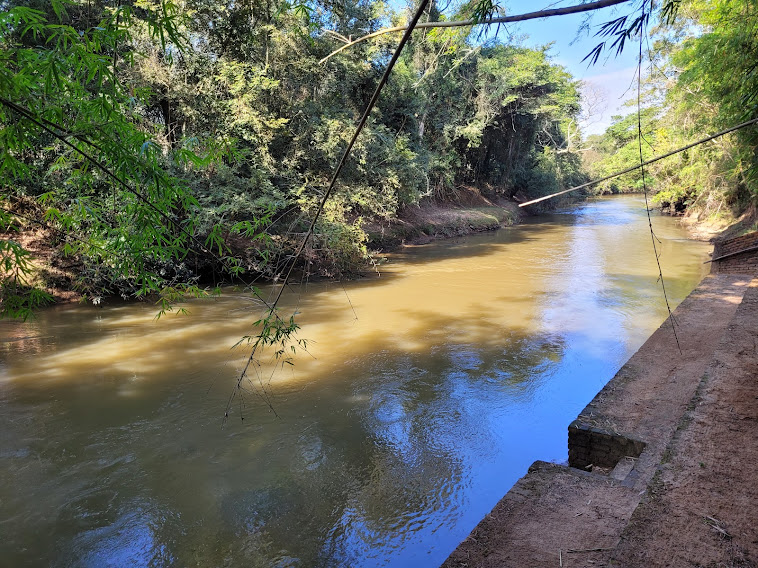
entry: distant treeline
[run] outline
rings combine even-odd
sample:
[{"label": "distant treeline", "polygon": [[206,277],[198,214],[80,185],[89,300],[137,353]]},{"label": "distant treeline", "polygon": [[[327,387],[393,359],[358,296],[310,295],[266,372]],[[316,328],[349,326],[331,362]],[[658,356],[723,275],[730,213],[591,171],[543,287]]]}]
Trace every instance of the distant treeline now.
[{"label": "distant treeline", "polygon": [[[716,132],[758,117],[758,2],[743,0],[689,0],[680,2],[676,19],[671,23],[662,22],[654,31],[649,53],[647,44],[643,54],[651,60],[643,66],[644,81],[640,98],[641,108],[642,153],[645,159],[665,153]],[[651,165],[647,170],[647,185],[655,194],[654,201],[673,212],[697,215],[704,219],[720,218],[727,223],[758,203],[758,128],[754,125]],[[587,141],[586,163],[594,177],[601,177],[639,162],[640,156],[638,115],[636,111],[624,117],[615,117],[614,123],[603,135],[590,137]],[[642,191],[642,177],[636,172],[606,182],[598,188],[603,192]]]}]

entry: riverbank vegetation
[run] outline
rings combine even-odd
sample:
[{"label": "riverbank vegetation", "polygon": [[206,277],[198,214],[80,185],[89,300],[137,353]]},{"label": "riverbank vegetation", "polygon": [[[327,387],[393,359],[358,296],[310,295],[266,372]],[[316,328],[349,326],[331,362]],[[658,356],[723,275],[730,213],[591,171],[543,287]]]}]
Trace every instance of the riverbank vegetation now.
[{"label": "riverbank vegetation", "polygon": [[[732,0],[695,0],[680,3],[676,20],[663,22],[654,30],[651,51],[642,54],[649,58],[650,66],[642,86],[640,124],[636,112],[617,118],[604,134],[589,138],[586,162],[593,177],[600,177],[639,163],[638,129],[643,133],[641,148],[643,159],[663,154],[701,138],[758,117],[758,38],[754,32],[758,23],[757,3]],[[758,198],[758,127],[753,125],[648,166],[647,182],[654,193],[653,202],[672,212],[727,225],[747,212],[751,226]],[[641,190],[642,178],[637,172],[602,183],[597,191],[609,193]]]},{"label": "riverbank vegetation", "polygon": [[[408,213],[425,204],[456,204],[474,194],[487,196],[478,205],[539,197],[627,167],[718,130],[757,115],[755,6],[733,0],[666,2],[651,48],[644,44],[651,63],[640,98],[640,114],[620,117],[603,135],[580,141],[580,84],[551,59],[548,46],[534,50],[470,26],[417,29],[399,59],[318,220],[313,237],[298,251],[341,155],[397,43],[393,34],[377,34],[335,54],[336,47],[391,25],[405,25],[410,13],[373,0],[357,0],[337,5],[327,1],[226,3],[213,0],[137,0],[132,2],[8,0],[0,17],[0,224],[2,315],[20,316],[50,300],[49,287],[72,288],[94,301],[112,293],[128,298],[158,295],[166,305],[185,294],[204,294],[208,285],[242,279],[279,279],[297,259],[297,273],[333,277],[360,270],[376,243],[391,242],[406,229],[398,220],[428,218]],[[739,131],[648,167],[648,184],[659,204],[674,211],[730,217],[754,206],[756,195],[756,128]],[[606,25],[606,43],[637,39],[656,8],[647,2],[629,2],[627,15]],[[424,15],[426,22],[483,21],[499,13],[495,3],[468,3],[443,11],[432,1]],[[599,185],[599,192],[640,190],[641,176],[631,173]],[[498,226],[502,215],[485,213],[471,228]]]},{"label": "riverbank vegetation", "polygon": [[[3,313],[16,316],[45,300],[44,273],[30,271],[21,235],[33,231],[53,246],[52,265],[75,265],[73,286],[87,296],[199,293],[198,284],[240,277],[279,277],[283,261],[290,258],[395,44],[394,37],[379,37],[320,63],[342,37],[353,37],[390,23],[404,23],[408,16],[380,2],[268,2],[228,3],[211,0],[111,2],[25,1],[4,2],[0,25],[0,172],[2,181]],[[585,179],[578,156],[570,145],[579,111],[579,85],[564,69],[552,62],[547,48],[531,49],[472,33],[471,28],[418,30],[403,54],[351,156],[297,269],[330,277],[356,269],[366,258],[368,239],[363,223],[391,222],[405,209],[426,201],[454,201],[460,184],[481,188],[502,197],[542,195]],[[446,18],[433,3],[426,16],[434,20]],[[470,16],[472,6],[464,6],[454,17]]]}]

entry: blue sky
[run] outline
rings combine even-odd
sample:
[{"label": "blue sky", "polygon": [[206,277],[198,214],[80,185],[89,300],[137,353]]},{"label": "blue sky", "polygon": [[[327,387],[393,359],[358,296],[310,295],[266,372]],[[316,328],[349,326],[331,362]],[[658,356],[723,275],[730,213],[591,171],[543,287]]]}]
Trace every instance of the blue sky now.
[{"label": "blue sky", "polygon": [[[603,104],[593,106],[595,112],[582,126],[585,134],[601,133],[610,123],[611,115],[632,113],[632,108],[622,107],[623,101],[636,98],[636,86],[637,44],[629,44],[619,57],[601,57],[595,65],[590,67],[582,60],[600,40],[593,36],[599,24],[628,12],[631,6],[623,4],[621,6],[602,9],[591,13],[590,32],[584,31],[577,35],[588,14],[580,14],[533,20],[507,26],[507,32],[515,36],[529,36],[523,43],[528,46],[538,46],[554,42],[551,52],[555,62],[564,66],[578,79],[585,81],[588,85],[588,99],[592,99],[591,90],[605,98]],[[506,5],[507,14],[517,14],[577,4],[580,0],[564,0],[550,4],[549,1],[509,0]]]}]

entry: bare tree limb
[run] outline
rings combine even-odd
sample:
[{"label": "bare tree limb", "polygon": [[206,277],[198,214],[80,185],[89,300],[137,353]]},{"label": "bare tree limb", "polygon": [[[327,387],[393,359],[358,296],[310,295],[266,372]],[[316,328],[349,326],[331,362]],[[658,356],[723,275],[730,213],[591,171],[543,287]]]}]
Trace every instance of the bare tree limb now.
[{"label": "bare tree limb", "polygon": [[[486,25],[517,22],[535,19],[586,12],[625,3],[632,0],[598,0],[593,2],[560,8],[543,10],[510,16],[497,17],[481,21],[477,21],[473,19],[453,21],[424,22],[416,25],[414,29],[460,27],[478,25]],[[359,43],[384,34],[407,31],[408,25],[385,28],[348,42],[319,61],[322,64],[338,53]]]}]

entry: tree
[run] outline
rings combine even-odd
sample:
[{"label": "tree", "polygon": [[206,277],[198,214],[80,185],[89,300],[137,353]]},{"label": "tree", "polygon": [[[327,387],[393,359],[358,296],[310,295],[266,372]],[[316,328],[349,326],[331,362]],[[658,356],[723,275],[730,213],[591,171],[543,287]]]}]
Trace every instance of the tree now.
[{"label": "tree", "polygon": [[[721,0],[714,2],[693,1],[687,4],[680,27],[670,31],[685,35],[682,41],[672,46],[662,41],[660,48],[667,55],[672,77],[675,81],[667,91],[665,120],[671,143],[699,132],[721,129],[758,117],[758,77],[756,73],[758,57],[758,40],[755,35],[755,27],[758,22],[758,10],[754,2],[738,2],[730,0]],[[695,150],[682,157],[681,163],[655,172],[663,181],[666,193],[661,198],[670,201],[680,200],[707,213],[733,208],[736,213],[758,201],[758,131],[754,127],[744,129],[713,144]]]},{"label": "tree", "polygon": [[[651,57],[653,71],[644,83],[642,118],[645,158],[654,153],[660,155],[686,145],[706,133],[715,133],[758,117],[758,101],[755,69],[758,46],[754,32],[757,14],[754,4],[721,0],[717,2],[694,1],[682,3],[676,21],[662,17]],[[679,213],[686,211],[699,215],[738,215],[758,200],[758,132],[751,126],[679,153],[675,157],[655,163],[649,169],[657,203]],[[598,177],[640,161],[637,145],[637,115],[631,115],[611,125],[596,146],[603,157],[591,166]],[[605,183],[600,189],[636,189],[638,182],[628,174],[617,180]]]},{"label": "tree", "polygon": [[[209,227],[202,241],[197,230],[198,201],[183,178],[174,174],[209,163],[192,148],[179,145],[175,121],[168,119],[168,110],[162,113],[165,146],[161,144],[159,120],[150,120],[156,93],[128,80],[139,57],[172,60],[189,41],[181,32],[179,8],[172,1],[140,2],[135,5],[85,5],[56,0],[42,10],[12,2],[0,18],[0,155],[0,174],[3,180],[1,224],[6,235],[27,225],[45,227],[61,237],[63,253],[81,257],[84,291],[97,296],[101,289],[140,296],[160,294],[166,308],[170,299],[184,293],[201,294],[186,263],[190,254],[214,255],[232,273],[239,271],[239,263],[229,256],[218,226]],[[48,299],[33,279],[27,251],[17,242],[9,238],[1,240],[5,271],[0,282],[3,315],[27,316],[31,309]],[[42,208],[38,217],[18,215],[18,201],[31,199]],[[237,231],[255,232],[260,219],[235,225]]]},{"label": "tree", "polygon": [[[585,156],[587,166],[594,178],[601,178],[636,165],[640,160],[638,140],[638,118],[643,126],[642,135],[645,141],[642,146],[643,160],[650,159],[654,153],[652,148],[657,146],[658,138],[661,134],[657,128],[657,116],[660,110],[656,107],[647,107],[642,109],[639,118],[637,113],[613,117],[611,126],[601,135],[588,142],[593,148],[593,154]],[[595,191],[601,194],[613,194],[631,192],[641,192],[643,188],[640,172],[635,171],[609,180],[597,185]]]},{"label": "tree", "polygon": [[[316,208],[339,157],[394,47],[384,36],[321,64],[334,39],[379,29],[388,18],[403,19],[379,3],[357,0],[341,4],[272,2],[225,3],[207,0],[72,3],[62,0],[51,3],[8,2],[0,33],[0,125],[0,149],[7,271],[2,284],[6,314],[24,314],[43,297],[28,264],[20,263],[26,251],[7,231],[37,226],[53,232],[60,241],[60,252],[78,259],[81,289],[92,297],[115,293],[129,297],[162,296],[167,303],[185,292],[200,293],[199,283],[244,275],[279,277]],[[567,146],[578,108],[578,87],[567,73],[550,62],[544,50],[530,50],[493,41],[482,45],[464,28],[426,30],[411,41],[358,141],[318,222],[316,237],[299,260],[298,271],[334,275],[348,271],[365,259],[367,235],[362,228],[363,219],[391,220],[404,208],[426,198],[453,198],[458,184],[482,184],[504,195],[540,193],[579,177],[578,158]],[[429,17],[442,17],[432,4]],[[22,216],[21,201],[29,205]]]}]

